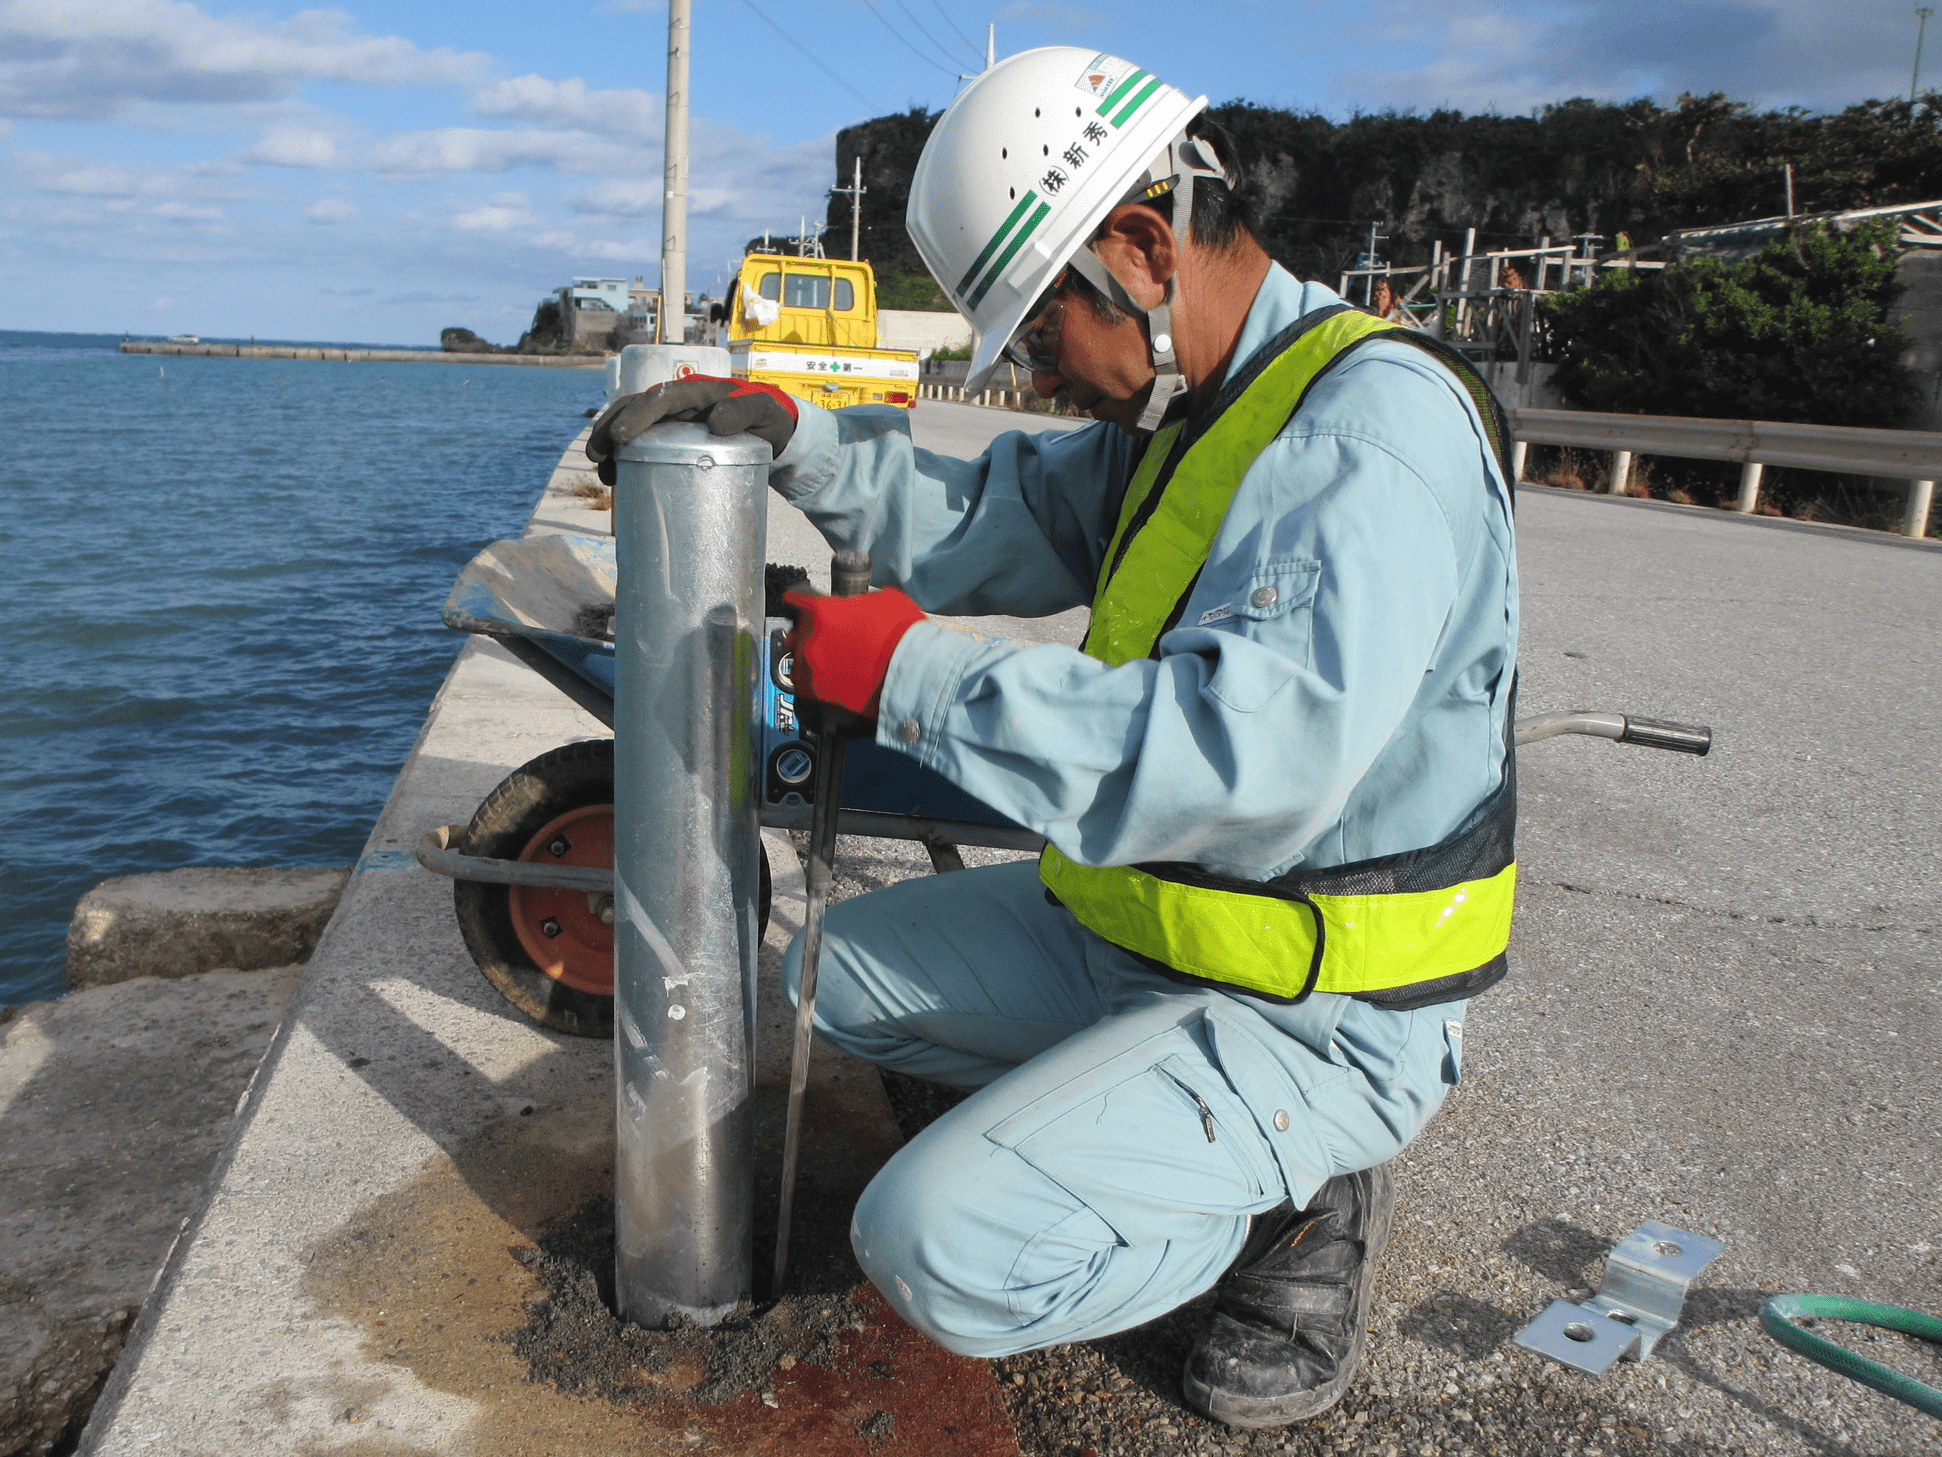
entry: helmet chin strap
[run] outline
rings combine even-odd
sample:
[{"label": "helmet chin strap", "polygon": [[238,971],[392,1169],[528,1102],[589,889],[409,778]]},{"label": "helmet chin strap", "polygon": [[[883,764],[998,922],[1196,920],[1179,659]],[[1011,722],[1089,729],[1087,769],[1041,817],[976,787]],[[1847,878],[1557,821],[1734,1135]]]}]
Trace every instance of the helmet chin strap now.
[{"label": "helmet chin strap", "polygon": [[1169,277],[1162,300],[1150,309],[1137,303],[1122,283],[1088,246],[1080,249],[1070,260],[1070,266],[1121,309],[1144,318],[1149,347],[1150,361],[1156,376],[1146,404],[1134,430],[1149,434],[1157,427],[1174,398],[1187,387],[1174,351],[1170,311],[1175,291],[1175,280]]},{"label": "helmet chin strap", "polygon": [[[1188,389],[1175,354],[1171,313],[1178,270],[1166,283],[1162,300],[1150,309],[1139,304],[1088,244],[1071,257],[1070,266],[1117,306],[1144,319],[1155,380],[1134,430],[1145,435],[1156,431],[1175,399]],[[1176,240],[1184,246],[1190,227],[1195,177],[1214,179],[1231,187],[1231,181],[1211,150],[1183,132],[1156,158],[1122,202],[1154,201],[1169,191],[1172,195],[1172,227]]]}]

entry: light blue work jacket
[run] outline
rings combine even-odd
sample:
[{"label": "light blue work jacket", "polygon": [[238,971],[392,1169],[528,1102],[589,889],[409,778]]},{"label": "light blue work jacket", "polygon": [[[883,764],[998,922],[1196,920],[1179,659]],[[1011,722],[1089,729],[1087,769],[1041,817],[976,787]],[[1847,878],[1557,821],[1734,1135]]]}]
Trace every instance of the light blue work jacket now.
[{"label": "light blue work jacket", "polygon": [[[1230,876],[1260,878],[1427,846],[1447,837],[1500,780],[1518,629],[1511,499],[1472,401],[1446,368],[1411,346],[1376,340],[1326,375],[1244,476],[1177,627],[1160,637],[1155,656],[1111,668],[1067,646],[986,645],[934,623],[915,626],[898,645],[883,689],[878,741],[915,757],[1088,866],[1186,860]],[[831,413],[808,407],[770,479],[834,544],[870,551],[878,583],[896,583],[934,614],[1044,616],[1090,602],[1136,453],[1133,438],[1105,422],[1053,434],[1004,433],[974,462],[944,457],[914,446],[906,411],[869,405]],[[1255,297],[1233,358],[1235,370],[1289,323],[1339,297],[1273,266]]]}]

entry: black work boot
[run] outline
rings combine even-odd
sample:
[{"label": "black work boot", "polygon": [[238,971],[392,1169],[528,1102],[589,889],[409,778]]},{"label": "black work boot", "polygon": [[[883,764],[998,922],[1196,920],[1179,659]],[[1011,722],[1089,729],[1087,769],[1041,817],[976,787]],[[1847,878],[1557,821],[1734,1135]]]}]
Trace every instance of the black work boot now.
[{"label": "black work boot", "polygon": [[1218,1285],[1214,1314],[1187,1358],[1182,1385],[1190,1406],[1232,1427],[1269,1428],[1313,1417],[1336,1404],[1352,1380],[1363,1356],[1374,1265],[1389,1236],[1394,1204],[1393,1182],[1387,1165],[1329,1179],[1303,1211],[1284,1206],[1257,1217],[1241,1253]]}]

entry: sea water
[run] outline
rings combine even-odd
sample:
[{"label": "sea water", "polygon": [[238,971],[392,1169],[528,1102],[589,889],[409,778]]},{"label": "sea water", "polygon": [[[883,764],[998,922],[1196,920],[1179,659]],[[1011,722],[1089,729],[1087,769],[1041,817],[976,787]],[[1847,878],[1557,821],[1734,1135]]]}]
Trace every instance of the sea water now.
[{"label": "sea water", "polygon": [[120,355],[113,337],[0,332],[0,862],[0,1007],[62,992],[65,932],[78,896],[103,878],[194,865],[347,866],[356,856],[462,639],[439,623],[439,607],[459,569],[485,542],[519,533],[556,459],[603,394],[600,371],[430,362],[362,363]]}]

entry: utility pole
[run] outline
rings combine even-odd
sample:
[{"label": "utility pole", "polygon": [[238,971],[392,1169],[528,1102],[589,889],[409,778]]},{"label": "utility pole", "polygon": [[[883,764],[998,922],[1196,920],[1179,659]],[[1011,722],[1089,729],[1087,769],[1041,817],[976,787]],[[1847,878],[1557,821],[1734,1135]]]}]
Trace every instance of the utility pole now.
[{"label": "utility pole", "polygon": [[862,186],[860,173],[861,161],[859,156],[854,158],[853,178],[851,186],[847,188],[839,187],[831,189],[832,195],[849,195],[852,200],[852,237],[851,258],[853,262],[860,258],[860,197],[868,190]]},{"label": "utility pole", "polygon": [[685,342],[685,285],[688,170],[690,18],[691,0],[669,0],[664,172],[663,226],[660,305],[658,309],[656,339],[665,345]]},{"label": "utility pole", "polygon": [[1795,215],[1796,209],[1793,171],[1791,161],[1785,162],[1785,190],[1786,216],[1791,220]]},{"label": "utility pole", "polygon": [[[1377,229],[1384,224],[1380,221],[1372,221],[1369,225],[1369,236],[1367,249],[1358,263],[1359,268],[1373,270],[1377,265],[1377,244],[1381,241],[1387,241],[1387,235],[1380,235]],[[1365,274],[1365,307],[1371,307],[1373,303],[1374,276],[1372,272]]]},{"label": "utility pole", "polygon": [[1916,6],[1915,11],[1918,17],[1918,36],[1911,85],[1910,100],[1911,106],[1917,102],[1920,70],[1926,21],[1934,12],[1933,6]]}]

